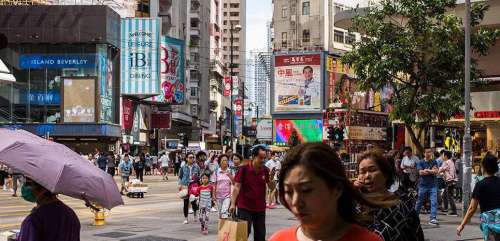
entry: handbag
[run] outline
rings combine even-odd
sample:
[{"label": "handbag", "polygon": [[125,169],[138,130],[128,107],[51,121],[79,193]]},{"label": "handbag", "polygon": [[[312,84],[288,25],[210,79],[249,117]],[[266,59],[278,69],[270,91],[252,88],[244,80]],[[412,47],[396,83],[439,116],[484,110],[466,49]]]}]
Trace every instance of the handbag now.
[{"label": "handbag", "polygon": [[247,221],[243,220],[239,220],[234,217],[230,219],[219,219],[217,241],[247,241],[248,239],[248,230]]},{"label": "handbag", "polygon": [[178,195],[180,199],[186,199],[188,196],[188,189],[186,188],[184,188],[178,192]]},{"label": "handbag", "polygon": [[500,209],[494,209],[480,214],[480,228],[483,234],[484,241],[485,240],[491,240],[487,238],[491,235],[499,235],[500,233]]}]

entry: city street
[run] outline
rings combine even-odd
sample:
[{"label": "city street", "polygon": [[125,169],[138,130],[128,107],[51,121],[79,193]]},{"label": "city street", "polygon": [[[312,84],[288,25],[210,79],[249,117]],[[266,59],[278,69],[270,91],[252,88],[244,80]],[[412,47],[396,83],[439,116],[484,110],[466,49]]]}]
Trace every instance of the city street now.
[{"label": "city street", "polygon": [[[92,225],[93,221],[93,214],[84,205],[82,201],[70,198],[62,197],[63,201],[73,208],[79,217],[82,227],[81,240],[106,241],[129,240],[149,240],[153,241],[182,240],[216,240],[217,226],[217,216],[215,212],[210,215],[209,228],[209,236],[201,235],[199,222],[192,222],[186,225],[182,224],[182,203],[177,197],[177,182],[173,176],[168,182],[163,182],[159,176],[146,176],[145,180],[149,185],[151,192],[146,195],[144,199],[135,199],[124,197],[125,205],[116,207],[106,215],[106,225],[98,227]],[[438,241],[451,240],[481,240],[477,217],[473,218],[473,223],[467,226],[462,237],[458,239],[455,229],[461,218],[438,215],[440,226],[436,227],[427,224],[427,215],[421,215],[422,224],[426,240]],[[0,192],[0,231],[18,229],[23,219],[29,212],[32,206],[20,198],[11,197],[9,192]],[[294,218],[287,210],[281,207],[267,212],[267,227],[268,237],[277,230],[295,224]]]}]

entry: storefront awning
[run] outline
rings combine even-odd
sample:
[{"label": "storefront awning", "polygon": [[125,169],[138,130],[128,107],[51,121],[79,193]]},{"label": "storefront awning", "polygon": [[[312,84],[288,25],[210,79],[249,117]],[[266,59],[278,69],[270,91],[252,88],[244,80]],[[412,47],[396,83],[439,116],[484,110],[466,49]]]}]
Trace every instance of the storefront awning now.
[{"label": "storefront awning", "polygon": [[6,81],[7,82],[14,82],[16,81],[15,77],[11,74],[7,67],[0,58],[0,82]]}]

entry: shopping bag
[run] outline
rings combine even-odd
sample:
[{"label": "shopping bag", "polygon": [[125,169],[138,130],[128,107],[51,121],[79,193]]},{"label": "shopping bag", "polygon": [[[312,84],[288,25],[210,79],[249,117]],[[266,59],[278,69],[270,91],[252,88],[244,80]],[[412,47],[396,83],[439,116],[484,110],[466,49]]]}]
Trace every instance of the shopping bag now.
[{"label": "shopping bag", "polygon": [[248,232],[247,221],[243,220],[225,219],[219,219],[218,230],[218,241],[247,241],[248,239]]}]

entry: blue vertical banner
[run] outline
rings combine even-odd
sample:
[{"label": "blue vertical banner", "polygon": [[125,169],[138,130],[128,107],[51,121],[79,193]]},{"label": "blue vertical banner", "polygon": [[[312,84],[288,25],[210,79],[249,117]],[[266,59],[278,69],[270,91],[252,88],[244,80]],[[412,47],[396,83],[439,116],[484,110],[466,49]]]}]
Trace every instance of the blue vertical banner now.
[{"label": "blue vertical banner", "polygon": [[160,94],[160,65],[159,61],[160,37],[161,32],[160,27],[161,22],[159,18],[127,18],[121,20],[121,94],[128,95],[154,96]]},{"label": "blue vertical banner", "polygon": [[100,105],[100,112],[99,121],[106,123],[113,123],[113,80],[112,76],[113,70],[112,62],[110,58],[108,58],[108,49],[106,44],[98,44],[97,47],[98,78],[99,87]]}]

